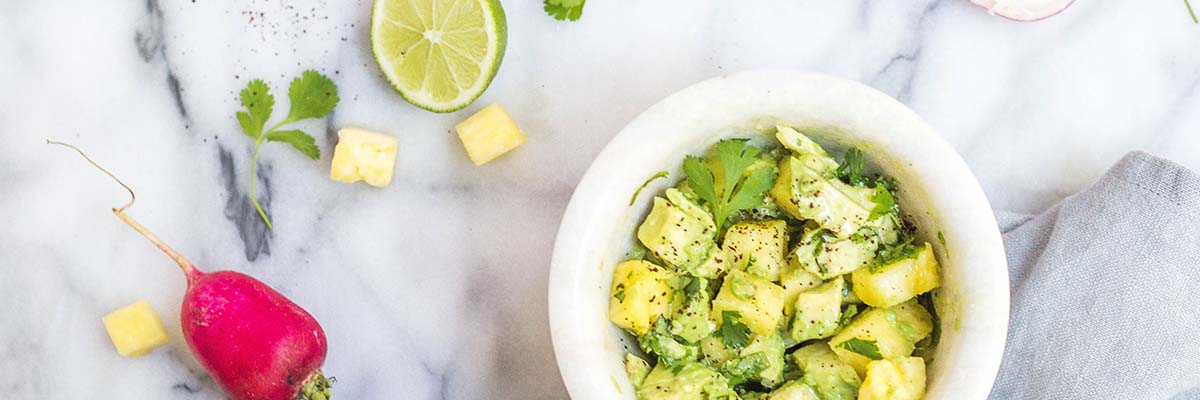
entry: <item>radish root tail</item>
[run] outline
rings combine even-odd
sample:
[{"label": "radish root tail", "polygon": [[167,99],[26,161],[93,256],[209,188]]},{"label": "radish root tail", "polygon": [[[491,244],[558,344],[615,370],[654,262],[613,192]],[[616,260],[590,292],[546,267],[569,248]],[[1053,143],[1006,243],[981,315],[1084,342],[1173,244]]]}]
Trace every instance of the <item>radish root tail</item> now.
[{"label": "radish root tail", "polygon": [[80,149],[73,145],[66,143],[47,139],[46,144],[53,144],[67,147],[75,151],[83,157],[87,161],[95,167],[107,175],[127,190],[131,198],[129,202],[117,208],[113,210],[122,212],[133,205],[136,200],[136,193],[126,184],[109,171],[92,159]]},{"label": "radish root tail", "polygon": [[179,265],[190,283],[193,279],[199,275],[199,271],[183,256],[165,243],[145,227],[123,212],[133,205],[136,200],[136,195],[132,188],[126,184],[112,173],[91,158],[76,146],[66,143],[47,139],[46,143],[67,147],[75,151],[93,166],[107,175],[127,190],[130,196],[130,201],[119,207],[112,208],[113,213],[124,222],[151,242]]}]

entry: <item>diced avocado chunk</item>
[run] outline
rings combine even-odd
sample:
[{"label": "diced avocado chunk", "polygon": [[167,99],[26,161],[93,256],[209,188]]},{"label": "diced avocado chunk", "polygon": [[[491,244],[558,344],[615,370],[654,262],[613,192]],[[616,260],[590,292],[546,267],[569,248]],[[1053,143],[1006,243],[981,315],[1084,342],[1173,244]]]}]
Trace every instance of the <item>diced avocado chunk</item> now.
[{"label": "diced avocado chunk", "polygon": [[814,389],[806,384],[799,381],[790,381],[769,394],[769,395],[762,400],[821,400]]},{"label": "diced avocado chunk", "polygon": [[661,364],[674,365],[687,361],[692,361],[698,359],[700,350],[698,345],[682,342],[669,332],[668,324],[665,318],[659,318],[655,323],[651,331],[644,335],[638,337],[638,343],[645,353],[657,355]]},{"label": "diced avocado chunk", "polygon": [[799,294],[796,301],[796,310],[792,323],[791,332],[792,338],[798,342],[829,337],[835,334],[839,327],[843,294],[846,286],[844,279],[837,277],[813,289]]},{"label": "diced avocado chunk", "polygon": [[689,361],[671,367],[660,363],[648,374],[637,391],[637,399],[645,400],[733,400],[738,398],[737,393],[733,391],[725,377],[715,370],[699,362]]},{"label": "diced avocado chunk", "polygon": [[852,366],[861,374],[865,373],[866,367],[870,361],[878,359],[890,359],[909,356],[913,352],[915,343],[929,335],[932,330],[932,316],[914,300],[889,308],[872,308],[860,314],[840,332],[830,339],[830,345],[839,358]]},{"label": "diced avocado chunk", "polygon": [[670,312],[670,302],[673,291],[667,282],[675,275],[664,268],[644,260],[631,260],[620,263],[615,267],[610,296],[609,311],[609,318],[613,323],[638,335],[645,334],[659,317]]},{"label": "diced avocado chunk", "polygon": [[837,169],[837,162],[819,145],[811,139],[790,127],[782,126],[777,126],[777,130],[776,137],[786,149],[790,150],[796,157],[802,159],[809,169],[823,173],[831,172]]},{"label": "diced avocado chunk", "polygon": [[631,353],[626,353],[624,365],[626,372],[631,382],[635,389],[639,387],[650,372],[651,368],[647,361]]},{"label": "diced avocado chunk", "polygon": [[927,309],[914,299],[889,308],[895,317],[892,321],[902,336],[914,343],[918,342],[928,337],[933,330],[933,318]]},{"label": "diced avocado chunk", "polygon": [[[727,274],[720,290],[712,303],[712,315],[720,316],[725,311],[732,311],[740,313],[740,321],[756,334],[769,334],[776,331],[783,316],[783,307],[784,293],[782,288],[775,284],[766,280],[738,270],[734,270]],[[717,319],[718,328],[722,320]]]},{"label": "diced avocado chunk", "polygon": [[821,400],[854,400],[861,383],[861,379],[852,366],[842,361],[830,348],[825,342],[821,341],[804,346],[792,353],[792,358],[803,373],[800,381],[814,389]]},{"label": "diced avocado chunk", "polygon": [[710,318],[710,301],[711,297],[708,279],[693,277],[688,279],[688,283],[683,288],[683,302],[673,314],[670,324],[670,332],[690,343],[694,343],[709,335],[715,327]]},{"label": "diced avocado chunk", "polygon": [[926,381],[924,360],[918,357],[907,357],[888,360],[878,360],[870,362],[866,368],[866,375],[859,393],[858,400],[918,400],[924,397]]},{"label": "diced avocado chunk", "polygon": [[812,289],[822,284],[823,280],[818,276],[804,269],[794,258],[789,256],[785,262],[782,270],[780,274],[780,284],[784,289],[785,296],[784,309],[785,318],[789,318],[794,315],[797,295],[802,292]]},{"label": "diced avocado chunk", "polygon": [[637,235],[642,244],[656,256],[678,270],[692,270],[708,259],[715,244],[716,229],[711,214],[688,198],[679,190],[671,188],[666,190],[666,198],[655,197],[653,208],[638,230]]},{"label": "diced avocado chunk", "polygon": [[940,286],[941,278],[939,266],[930,244],[926,243],[915,256],[901,259],[886,265],[865,269],[859,269],[851,275],[856,294],[867,304],[876,307],[888,307],[902,303]]},{"label": "diced avocado chunk", "polygon": [[731,263],[729,255],[723,250],[718,247],[714,247],[709,256],[704,262],[693,268],[688,270],[688,273],[694,276],[709,279],[715,279],[724,273],[728,268]]},{"label": "diced avocado chunk", "polygon": [[755,335],[754,339],[740,351],[737,358],[727,361],[725,370],[730,376],[738,378],[739,382],[730,382],[735,385],[746,380],[753,380],[761,383],[764,387],[771,388],[778,386],[783,381],[784,359],[784,346],[782,337],[777,333],[765,335]]},{"label": "diced avocado chunk", "polygon": [[788,238],[786,222],[782,220],[772,220],[768,221],[747,221],[734,224],[726,231],[722,247],[732,258],[733,266],[769,281],[778,281],[787,250]]},{"label": "diced avocado chunk", "polygon": [[809,272],[818,276],[823,279],[828,279],[852,272],[861,268],[868,266],[874,261],[876,246],[874,239],[862,239],[855,237],[840,239],[825,229],[814,229],[806,232],[790,255],[794,262]]},{"label": "diced avocado chunk", "polygon": [[779,174],[770,192],[783,211],[795,218],[813,220],[823,228],[828,229],[840,238],[846,238],[855,233],[867,223],[875,204],[871,200],[874,189],[849,185],[835,178],[830,171],[819,171],[811,169],[803,160],[794,156],[789,156],[780,161]]}]

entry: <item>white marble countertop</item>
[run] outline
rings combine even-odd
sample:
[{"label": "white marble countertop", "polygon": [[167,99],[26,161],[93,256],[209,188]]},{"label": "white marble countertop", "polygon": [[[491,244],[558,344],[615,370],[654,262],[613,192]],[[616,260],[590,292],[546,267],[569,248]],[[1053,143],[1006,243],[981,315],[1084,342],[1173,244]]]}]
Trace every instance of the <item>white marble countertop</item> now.
[{"label": "white marble countertop", "polygon": [[[338,399],[557,399],[566,397],[550,346],[545,288],[553,237],[573,187],[595,154],[625,123],[660,98],[702,78],[758,67],[802,68],[860,80],[899,98],[937,127],[968,161],[996,208],[1035,212],[1084,187],[1130,149],[1144,149],[1200,170],[1200,25],[1193,24],[1182,2],[1081,1],[1060,15],[1038,23],[1017,23],[994,17],[962,0],[796,2],[592,1],[578,23],[557,22],[544,14],[538,1],[505,1],[509,30],[507,56],[490,90],[464,112],[428,114],[404,102],[380,77],[367,45],[370,1],[251,0],[240,2],[142,0],[93,2],[16,0],[0,3],[0,183],[0,203],[7,228],[0,231],[0,390],[11,399],[206,399],[223,397],[191,357],[179,333],[178,308],[185,282],[172,264],[107,211],[126,200],[121,189],[68,152],[42,144],[45,137],[73,141],[123,177],[140,195],[131,213],[204,269],[237,269],[262,279],[308,309],[326,328],[330,351],[324,371],[337,377]],[[246,176],[252,144],[237,128],[235,95],[249,79],[264,78],[281,98],[286,82],[307,67],[323,71],[337,82],[343,100],[328,121],[305,124],[325,156],[316,163],[285,147],[265,147],[260,159],[261,191],[276,225],[268,232],[248,204]],[[395,181],[384,190],[327,179],[335,127],[358,125],[393,133],[401,139]],[[490,102],[503,102],[529,136],[527,145],[482,168],[470,164],[451,126]],[[100,322],[100,316],[141,297],[153,304],[169,327],[172,344],[145,357],[126,359],[115,354]]]}]

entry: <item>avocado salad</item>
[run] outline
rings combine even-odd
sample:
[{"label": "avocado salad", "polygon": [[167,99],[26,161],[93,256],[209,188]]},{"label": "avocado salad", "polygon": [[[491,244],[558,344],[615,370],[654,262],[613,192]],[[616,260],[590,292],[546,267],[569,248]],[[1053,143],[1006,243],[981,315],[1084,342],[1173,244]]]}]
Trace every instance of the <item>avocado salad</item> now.
[{"label": "avocado salad", "polygon": [[938,325],[930,291],[941,285],[941,270],[930,243],[915,240],[915,228],[905,220],[893,194],[898,189],[894,179],[864,173],[865,155],[854,147],[846,151],[840,163],[812,140],[791,127],[778,126],[776,136],[781,146],[758,147],[741,138],[717,142],[704,156],[687,156],[682,164],[686,177],[654,199],[652,209],[636,231],[637,242],[626,260],[615,266],[609,305],[610,321],[635,336],[642,352],[626,354],[625,368],[640,400],[768,400],[919,399],[925,395],[925,365],[938,341]]}]

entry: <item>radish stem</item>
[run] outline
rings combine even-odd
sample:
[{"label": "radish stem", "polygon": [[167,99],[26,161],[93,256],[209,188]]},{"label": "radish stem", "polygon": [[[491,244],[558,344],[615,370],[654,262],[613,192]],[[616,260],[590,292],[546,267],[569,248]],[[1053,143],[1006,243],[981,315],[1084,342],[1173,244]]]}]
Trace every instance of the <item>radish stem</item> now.
[{"label": "radish stem", "polygon": [[1192,8],[1189,1],[1188,0],[1184,0],[1184,2],[1194,23],[1200,24],[1200,19],[1197,19],[1197,17]]},{"label": "radish stem", "polygon": [[154,234],[135,220],[124,213],[126,209],[132,206],[136,200],[136,194],[131,188],[116,176],[93,160],[80,149],[73,145],[66,143],[46,139],[47,144],[52,144],[64,146],[74,150],[95,167],[107,175],[127,190],[131,197],[129,202],[119,207],[112,208],[113,213],[124,222],[146,238],[178,264],[180,268],[190,281],[200,273],[185,257],[163,242]]}]

